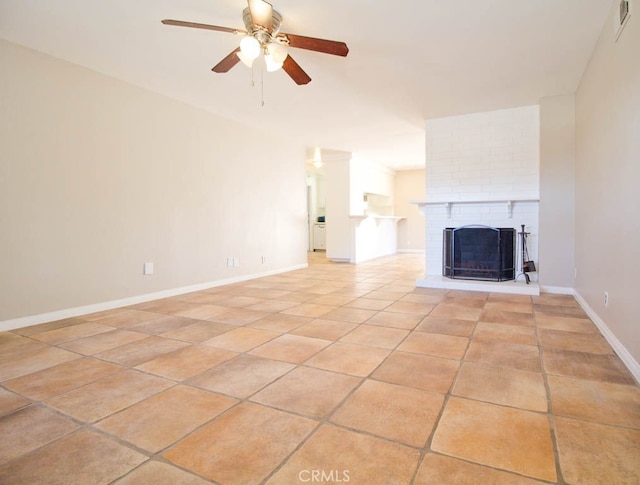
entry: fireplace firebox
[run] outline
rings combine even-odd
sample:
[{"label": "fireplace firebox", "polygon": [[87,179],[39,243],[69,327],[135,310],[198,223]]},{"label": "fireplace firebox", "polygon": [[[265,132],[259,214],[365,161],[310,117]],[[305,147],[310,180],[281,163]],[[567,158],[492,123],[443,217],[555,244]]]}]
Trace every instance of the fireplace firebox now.
[{"label": "fireplace firebox", "polygon": [[497,228],[479,225],[468,225],[455,228],[445,228],[443,234],[443,275],[452,278],[473,280],[500,281],[514,280],[516,276],[515,263],[515,244],[516,230],[512,228]]}]

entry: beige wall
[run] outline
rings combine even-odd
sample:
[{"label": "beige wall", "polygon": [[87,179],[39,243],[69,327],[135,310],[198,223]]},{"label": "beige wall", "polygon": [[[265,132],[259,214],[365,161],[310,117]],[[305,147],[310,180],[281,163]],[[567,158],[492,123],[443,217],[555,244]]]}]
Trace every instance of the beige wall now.
[{"label": "beige wall", "polygon": [[569,293],[573,290],[575,261],[574,256],[574,201],[575,153],[575,100],[573,95],[541,98],[540,103],[540,190],[538,251],[539,255],[539,281],[543,290]]},{"label": "beige wall", "polygon": [[[181,287],[263,273],[306,263],[305,177],[304,168],[305,149],[283,139],[275,142],[271,136],[131,85],[0,40],[0,158],[0,322]],[[143,262],[155,263],[155,275],[142,276]],[[227,256],[238,257],[239,267],[226,267]]]},{"label": "beige wall", "polygon": [[425,169],[418,170],[405,170],[396,172],[394,190],[394,203],[395,215],[406,218],[398,223],[398,251],[424,251],[425,247],[425,219],[424,215],[416,204],[410,204],[411,200],[425,200]]},{"label": "beige wall", "polygon": [[[634,13],[618,41],[614,38],[612,15],[608,18],[576,94],[576,245],[577,291],[638,363],[640,359],[640,211],[640,63],[637,58],[640,51],[640,15]],[[604,291],[609,292],[610,302],[607,308],[604,304]]]}]

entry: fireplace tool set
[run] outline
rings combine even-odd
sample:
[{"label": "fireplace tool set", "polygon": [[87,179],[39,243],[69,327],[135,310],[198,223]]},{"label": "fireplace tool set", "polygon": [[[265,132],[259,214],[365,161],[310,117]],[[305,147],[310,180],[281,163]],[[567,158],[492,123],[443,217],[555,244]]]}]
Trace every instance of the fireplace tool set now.
[{"label": "fireplace tool set", "polygon": [[527,237],[530,233],[525,231],[525,226],[524,223],[521,227],[521,232],[517,234],[521,237],[521,267],[522,273],[525,278],[526,284],[530,284],[530,278],[528,274],[530,272],[536,272],[535,262],[529,258],[526,241]]}]

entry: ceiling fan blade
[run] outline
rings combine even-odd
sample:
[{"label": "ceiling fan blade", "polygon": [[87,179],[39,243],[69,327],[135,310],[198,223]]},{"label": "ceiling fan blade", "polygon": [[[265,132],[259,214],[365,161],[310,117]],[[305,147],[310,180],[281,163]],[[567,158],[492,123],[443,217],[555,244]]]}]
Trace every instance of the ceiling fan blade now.
[{"label": "ceiling fan blade", "polygon": [[297,35],[295,34],[282,33],[280,36],[284,36],[289,41],[289,45],[292,47],[315,51],[323,53],[346,57],[349,51],[348,46],[344,42],[321,39]]},{"label": "ceiling fan blade", "polygon": [[309,76],[289,54],[283,63],[282,69],[299,85],[303,85],[307,84],[312,80]]},{"label": "ceiling fan blade", "polygon": [[217,65],[212,68],[212,71],[218,73],[226,73],[238,63],[241,59],[236,55],[240,51],[239,47],[234,50],[217,64]]},{"label": "ceiling fan blade", "polygon": [[263,0],[248,0],[248,3],[251,14],[252,19],[254,23],[266,28],[266,29],[270,31],[272,24],[273,12],[273,8],[271,4]]},{"label": "ceiling fan blade", "polygon": [[225,27],[212,25],[199,23],[189,22],[169,19],[165,19],[161,21],[163,25],[168,25],[185,27],[194,28],[224,32],[236,34],[246,34],[246,31]]}]

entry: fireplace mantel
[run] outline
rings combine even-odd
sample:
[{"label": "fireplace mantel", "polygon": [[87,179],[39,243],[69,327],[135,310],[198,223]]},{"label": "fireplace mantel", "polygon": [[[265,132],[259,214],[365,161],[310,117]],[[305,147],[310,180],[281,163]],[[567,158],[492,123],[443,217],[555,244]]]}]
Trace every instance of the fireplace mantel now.
[{"label": "fireplace mantel", "polygon": [[523,202],[539,202],[539,198],[512,198],[510,199],[496,199],[474,200],[439,201],[417,200],[411,200],[410,202],[417,205],[422,209],[429,206],[441,206],[445,208],[447,213],[447,218],[451,219],[451,210],[453,205],[460,205],[467,204],[465,205],[486,204],[505,204],[508,219],[511,219],[513,214],[513,207],[514,203]]}]

